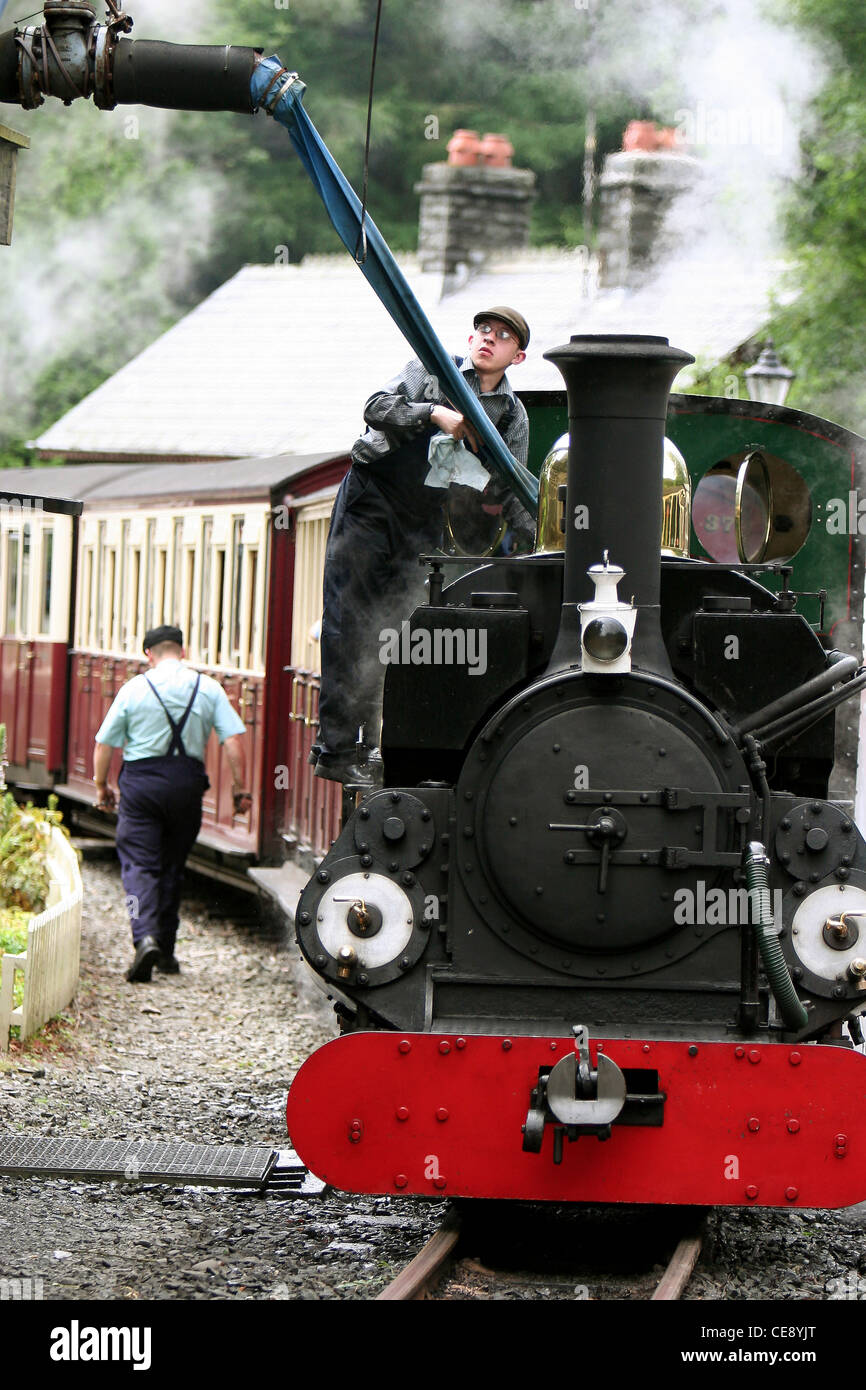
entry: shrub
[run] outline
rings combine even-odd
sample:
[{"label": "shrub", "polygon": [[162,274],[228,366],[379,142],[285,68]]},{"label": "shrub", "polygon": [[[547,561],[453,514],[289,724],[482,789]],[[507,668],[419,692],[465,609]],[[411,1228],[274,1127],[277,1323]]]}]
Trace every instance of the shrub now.
[{"label": "shrub", "polygon": [[23,807],[19,806],[9,792],[0,797],[0,908],[17,908],[29,913],[40,913],[44,908],[49,889],[47,858],[52,826],[61,826],[62,817],[57,808],[57,797],[49,796],[47,809],[39,808],[30,803]]}]

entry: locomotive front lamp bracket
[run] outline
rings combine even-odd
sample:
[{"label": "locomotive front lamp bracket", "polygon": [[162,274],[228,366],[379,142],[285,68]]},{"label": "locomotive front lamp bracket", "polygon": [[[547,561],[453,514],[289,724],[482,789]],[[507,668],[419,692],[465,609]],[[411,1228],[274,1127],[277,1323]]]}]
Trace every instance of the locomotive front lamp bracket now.
[{"label": "locomotive front lamp bracket", "polygon": [[658,1090],[658,1073],[650,1070],[622,1070],[598,1045],[597,1066],[593,1068],[589,1050],[588,1028],[577,1024],[573,1030],[575,1041],[573,1050],[553,1066],[540,1071],[537,1085],[532,1090],[529,1110],[523,1128],[523,1151],[537,1153],[541,1151],[545,1126],[553,1125],[553,1159],[555,1164],[561,1164],[565,1137],[571,1142],[587,1136],[603,1141],[610,1138],[612,1124],[636,1125],[658,1127],[662,1125],[665,1096]]},{"label": "locomotive front lamp bracket", "polygon": [[595,673],[620,674],[631,671],[631,646],[637,614],[632,604],[619,601],[617,587],[626,574],[620,566],[610,564],[608,551],[604,550],[602,564],[591,566],[586,572],[596,587],[593,600],[578,605],[580,615],[582,654],[582,670]]}]

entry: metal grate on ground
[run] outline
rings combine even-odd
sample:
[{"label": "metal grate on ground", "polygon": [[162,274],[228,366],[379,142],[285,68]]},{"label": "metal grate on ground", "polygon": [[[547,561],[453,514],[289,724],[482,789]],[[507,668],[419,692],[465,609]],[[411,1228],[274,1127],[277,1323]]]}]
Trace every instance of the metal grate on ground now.
[{"label": "metal grate on ground", "polygon": [[86,1181],[113,1180],[240,1187],[265,1187],[279,1156],[273,1148],[167,1142],[62,1139],[16,1136],[0,1138],[0,1174],[19,1177],[34,1176],[81,1179]]}]

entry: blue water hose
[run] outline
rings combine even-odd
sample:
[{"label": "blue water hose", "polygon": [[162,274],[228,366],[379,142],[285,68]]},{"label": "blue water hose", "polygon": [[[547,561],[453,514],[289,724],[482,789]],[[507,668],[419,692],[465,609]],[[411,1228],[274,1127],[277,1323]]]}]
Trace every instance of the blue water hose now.
[{"label": "blue water hose", "polygon": [[363,220],[367,252],[361,261],[356,255],[362,228],[362,204],[329,152],[302,105],[305,85],[295,73],[288,73],[276,56],[260,60],[252,74],[251,87],[254,106],[267,110],[286,129],[338,235],[426,370],[438,380],[440,392],[464,415],[479,436],[481,461],[505,481],[534,518],[538,510],[538,483],[530,471],[512,455],[436,335],[377,227],[367,215]]}]

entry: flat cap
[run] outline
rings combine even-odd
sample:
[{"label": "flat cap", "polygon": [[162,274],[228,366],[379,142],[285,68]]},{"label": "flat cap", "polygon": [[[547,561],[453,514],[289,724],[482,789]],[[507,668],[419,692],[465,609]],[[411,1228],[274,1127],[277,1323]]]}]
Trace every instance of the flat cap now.
[{"label": "flat cap", "polygon": [[162,625],[148,630],[144,635],[143,648],[146,652],[163,643],[170,642],[183,648],[183,637],[182,630],[178,627],[170,625]]},{"label": "flat cap", "polygon": [[500,320],[513,329],[517,336],[521,350],[525,350],[530,340],[530,331],[526,319],[516,310],[507,306],[498,306],[475,313],[472,326],[477,327],[479,323],[492,319]]}]

